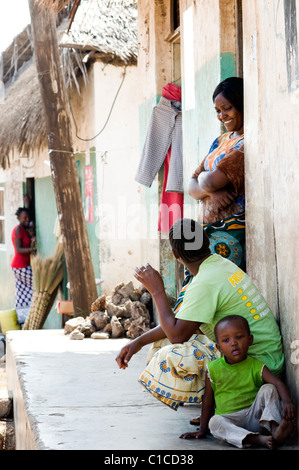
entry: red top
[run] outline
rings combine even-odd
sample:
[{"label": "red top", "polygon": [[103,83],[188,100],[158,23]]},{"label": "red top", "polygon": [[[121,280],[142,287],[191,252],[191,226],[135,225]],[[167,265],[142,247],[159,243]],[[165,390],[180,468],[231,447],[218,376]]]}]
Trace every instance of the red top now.
[{"label": "red top", "polygon": [[[16,269],[24,268],[30,265],[30,253],[25,254],[21,254],[17,253],[15,245],[15,238],[20,238],[22,242],[21,244],[22,248],[29,248],[30,246],[31,240],[26,230],[23,226],[19,225],[13,229],[12,234],[12,242],[15,250],[15,254],[12,261],[11,266],[13,268],[18,268]],[[16,235],[16,228],[19,227],[20,231],[19,235]]]}]

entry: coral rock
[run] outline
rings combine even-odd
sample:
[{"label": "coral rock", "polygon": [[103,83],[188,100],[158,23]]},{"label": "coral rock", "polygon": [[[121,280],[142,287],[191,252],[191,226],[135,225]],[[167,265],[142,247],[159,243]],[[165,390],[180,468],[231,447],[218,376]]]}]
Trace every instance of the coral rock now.
[{"label": "coral rock", "polygon": [[95,311],[91,313],[89,317],[91,321],[95,326],[95,327],[97,330],[101,330],[105,328],[105,327],[108,323],[110,319],[106,312],[102,311]]},{"label": "coral rock", "polygon": [[73,330],[70,334],[70,339],[73,340],[83,340],[85,336],[83,336],[85,335],[78,330],[80,329],[77,329]]},{"label": "coral rock", "polygon": [[143,304],[147,305],[150,301],[151,299],[151,295],[150,293],[146,291],[147,292],[145,292],[141,295],[140,300]]},{"label": "coral rock", "polygon": [[112,334],[112,338],[116,338],[120,337],[124,335],[125,331],[120,322],[115,315],[111,319]]},{"label": "coral rock", "polygon": [[107,300],[105,295],[102,295],[93,302],[91,306],[91,310],[92,312],[97,311],[105,311],[107,306]]},{"label": "coral rock", "polygon": [[134,287],[132,282],[131,280],[128,284],[124,285],[120,288],[118,288],[117,292],[121,295],[126,298],[129,298],[130,296],[133,292],[134,291]]},{"label": "coral rock", "polygon": [[95,300],[91,306],[91,312],[88,318],[78,317],[73,318],[66,322],[64,329],[65,334],[70,334],[70,339],[82,339],[87,336],[96,339],[117,338],[122,337],[135,338],[139,336],[150,329],[150,315],[147,306],[151,299],[150,293],[142,286],[137,289],[134,288],[133,281],[126,284],[122,283],[116,286],[111,296],[102,295]]},{"label": "coral rock", "polygon": [[143,317],[146,322],[147,320],[149,325],[150,320],[150,316],[148,311],[146,307],[142,302],[138,301],[134,302],[132,302],[130,310],[132,318],[134,319],[138,319],[139,317]]},{"label": "coral rock", "polygon": [[103,330],[103,332],[108,333],[112,333],[112,328],[111,323],[108,323]]},{"label": "coral rock", "polygon": [[111,302],[112,303],[108,303],[107,308],[107,312],[110,317],[116,316],[123,317],[129,317],[130,315],[130,311],[128,311],[128,309],[126,305],[115,305]]},{"label": "coral rock", "polygon": [[91,338],[94,339],[109,339],[110,337],[109,333],[106,333],[97,331],[93,333],[92,332]]},{"label": "coral rock", "polygon": [[84,334],[85,337],[89,337],[96,329],[94,325],[92,323],[90,319],[91,318],[86,318],[84,322],[76,328],[80,331],[80,332]]},{"label": "coral rock", "polygon": [[111,302],[115,305],[119,305],[121,302],[123,298],[122,294],[116,293],[112,296]]},{"label": "coral rock", "polygon": [[66,322],[64,328],[64,333],[66,334],[70,333],[78,327],[78,326],[83,324],[85,320],[83,317],[79,316],[71,319]]},{"label": "coral rock", "polygon": [[144,333],[150,329],[149,322],[140,316],[139,318],[134,320],[130,319],[128,324],[127,322],[125,326],[126,332],[126,336],[129,338],[133,339],[139,336]]}]

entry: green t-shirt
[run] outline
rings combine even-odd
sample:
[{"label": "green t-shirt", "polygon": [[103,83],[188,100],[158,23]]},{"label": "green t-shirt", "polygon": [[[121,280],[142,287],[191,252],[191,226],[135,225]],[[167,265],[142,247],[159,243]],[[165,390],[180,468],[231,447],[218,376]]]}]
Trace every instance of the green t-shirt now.
[{"label": "green t-shirt", "polygon": [[209,375],[212,389],[213,389],[216,407],[215,414],[224,414],[233,413],[250,407],[254,401],[258,391],[263,384],[262,375],[262,371],[265,364],[249,356],[245,360],[239,363],[231,365],[227,363],[224,357],[215,360],[208,363]]},{"label": "green t-shirt", "polygon": [[271,372],[279,376],[284,369],[284,357],[280,332],[274,316],[266,301],[254,284],[249,276],[233,263],[219,255],[213,254],[200,265],[199,271],[188,287],[181,308],[175,316],[180,319],[202,323],[200,328],[211,340],[215,341],[213,330],[216,323],[225,316],[233,314],[240,315],[246,318],[249,324],[251,332],[254,338],[248,352],[251,356],[265,363]]}]

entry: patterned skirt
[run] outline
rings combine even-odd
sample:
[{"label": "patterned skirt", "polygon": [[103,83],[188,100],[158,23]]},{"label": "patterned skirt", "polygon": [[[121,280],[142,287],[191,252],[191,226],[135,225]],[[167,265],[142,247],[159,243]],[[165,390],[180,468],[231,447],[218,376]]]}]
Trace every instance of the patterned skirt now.
[{"label": "patterned skirt", "polygon": [[233,216],[211,224],[204,224],[203,226],[210,239],[210,247],[212,254],[216,253],[228,259],[245,271],[246,271],[246,262],[245,239],[245,212],[237,216]]},{"label": "patterned skirt", "polygon": [[220,354],[215,344],[202,334],[194,334],[187,342],[180,344],[171,344],[168,339],[164,339],[153,344],[148,354],[147,362],[147,366],[139,378],[139,383],[156,398],[176,411],[181,403],[192,403],[197,404],[201,403],[204,392],[206,370],[209,362],[218,358]]},{"label": "patterned skirt", "polygon": [[15,306],[19,323],[22,324],[24,323],[28,315],[30,308],[32,298],[33,290],[33,278],[32,269],[30,265],[25,268],[16,269],[18,268],[12,268],[14,276],[15,284]]}]

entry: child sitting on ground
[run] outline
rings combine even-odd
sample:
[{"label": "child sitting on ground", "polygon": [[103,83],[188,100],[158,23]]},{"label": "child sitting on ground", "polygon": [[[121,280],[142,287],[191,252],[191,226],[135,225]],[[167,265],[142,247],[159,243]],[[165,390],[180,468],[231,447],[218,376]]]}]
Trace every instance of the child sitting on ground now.
[{"label": "child sitting on ground", "polygon": [[[202,412],[200,430],[196,432],[186,433],[179,437],[184,438],[205,438],[209,429],[213,436],[240,448],[250,445],[255,445],[267,447],[271,449],[283,444],[294,428],[296,412],[285,384],[277,377],[270,372],[265,364],[247,355],[247,351],[253,340],[247,320],[243,317],[236,315],[230,315],[220,320],[215,327],[215,335],[218,349],[224,356],[209,363],[205,384],[205,393],[202,406]],[[260,433],[266,429],[270,435]]]}]

